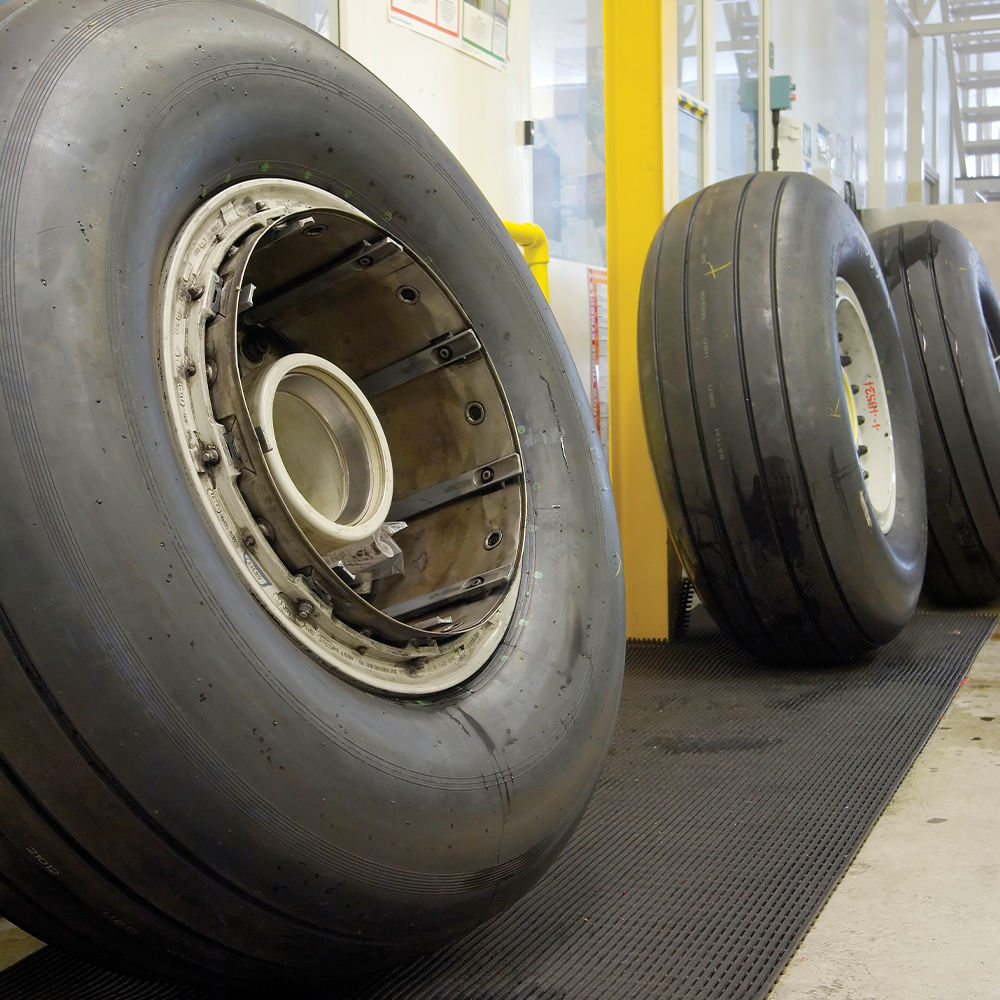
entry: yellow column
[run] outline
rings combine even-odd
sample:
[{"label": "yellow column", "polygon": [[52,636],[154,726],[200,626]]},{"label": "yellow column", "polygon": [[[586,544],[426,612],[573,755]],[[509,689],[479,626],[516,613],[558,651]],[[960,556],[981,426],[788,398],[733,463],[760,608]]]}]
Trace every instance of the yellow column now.
[{"label": "yellow column", "polygon": [[604,5],[605,33],[606,142],[609,309],[609,388],[612,480],[621,530],[627,601],[626,634],[633,638],[668,638],[671,605],[677,570],[647,448],[640,404],[637,359],[637,311],[642,270],[649,246],[664,214],[664,92],[676,104],[676,68],[669,74],[667,62],[676,66],[676,0],[612,0]]}]

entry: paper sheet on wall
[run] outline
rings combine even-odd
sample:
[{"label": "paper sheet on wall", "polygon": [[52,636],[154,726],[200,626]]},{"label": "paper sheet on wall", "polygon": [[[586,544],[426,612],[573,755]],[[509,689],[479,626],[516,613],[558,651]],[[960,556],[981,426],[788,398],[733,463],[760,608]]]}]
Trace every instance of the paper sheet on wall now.
[{"label": "paper sheet on wall", "polygon": [[507,41],[511,0],[388,0],[388,20],[465,52],[498,69],[506,69],[508,56]]},{"label": "paper sheet on wall", "polygon": [[460,8],[461,0],[389,0],[389,21],[409,27],[421,33],[458,47],[460,38]]},{"label": "paper sheet on wall", "polygon": [[609,449],[609,417],[608,344],[608,275],[606,269],[590,267],[588,271],[588,291],[591,331],[591,392],[593,415],[605,453],[606,459],[610,460]]},{"label": "paper sheet on wall", "polygon": [[463,0],[463,24],[462,31],[463,47],[472,54],[494,65],[505,65],[507,58],[507,42],[510,4],[510,0]]}]

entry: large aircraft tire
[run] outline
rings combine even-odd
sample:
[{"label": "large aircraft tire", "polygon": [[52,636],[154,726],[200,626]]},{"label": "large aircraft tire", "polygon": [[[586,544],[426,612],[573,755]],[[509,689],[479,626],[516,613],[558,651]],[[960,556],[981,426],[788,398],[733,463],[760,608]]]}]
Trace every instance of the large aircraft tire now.
[{"label": "large aircraft tire", "polygon": [[18,6],[3,20],[0,158],[0,476],[0,913],[45,940],[117,968],[193,982],[346,981],[450,941],[513,903],[542,875],[580,819],[610,745],[624,660],[624,597],[616,521],[603,455],[572,361],[536,283],[487,202],[439,139],[375,77],[318,35],[256,3],[40,1]]},{"label": "large aircraft tire", "polygon": [[856,658],[896,635],[914,611],[920,591],[926,548],[925,496],[916,415],[900,339],[884,282],[860,224],[836,193],[807,175],[768,173],[721,182],[680,204],[667,216],[651,248],[643,281],[639,323],[640,373],[647,440],[671,530],[692,583],[715,621],[752,652],[765,658],[804,663],[834,663]]}]

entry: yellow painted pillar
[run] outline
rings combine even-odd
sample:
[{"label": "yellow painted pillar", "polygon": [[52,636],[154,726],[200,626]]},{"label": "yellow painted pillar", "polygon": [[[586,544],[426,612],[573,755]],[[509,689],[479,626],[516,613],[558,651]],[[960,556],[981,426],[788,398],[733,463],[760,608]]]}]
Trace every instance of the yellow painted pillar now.
[{"label": "yellow painted pillar", "polygon": [[664,92],[672,103],[666,110],[676,113],[676,0],[612,0],[604,3],[609,325],[609,389],[612,481],[621,530],[626,588],[626,634],[633,638],[668,638],[670,612],[678,571],[647,448],[640,403],[637,352],[637,310],[642,271],[649,245],[664,215]]}]

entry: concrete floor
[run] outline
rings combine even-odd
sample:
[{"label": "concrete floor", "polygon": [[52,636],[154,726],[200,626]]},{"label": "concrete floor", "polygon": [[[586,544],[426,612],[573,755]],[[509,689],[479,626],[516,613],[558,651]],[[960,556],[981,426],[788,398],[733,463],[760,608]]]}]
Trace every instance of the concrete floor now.
[{"label": "concrete floor", "polygon": [[[958,695],[774,989],[768,1000],[1000,1000],[1000,629],[984,647]],[[42,944],[0,918],[0,970],[42,948]]]},{"label": "concrete floor", "polygon": [[998,1000],[1000,996],[1000,630],[985,645],[959,693],[775,987],[768,1000]]},{"label": "concrete floor", "polygon": [[43,943],[25,933],[5,919],[0,918],[0,970],[5,969],[43,947]]}]

